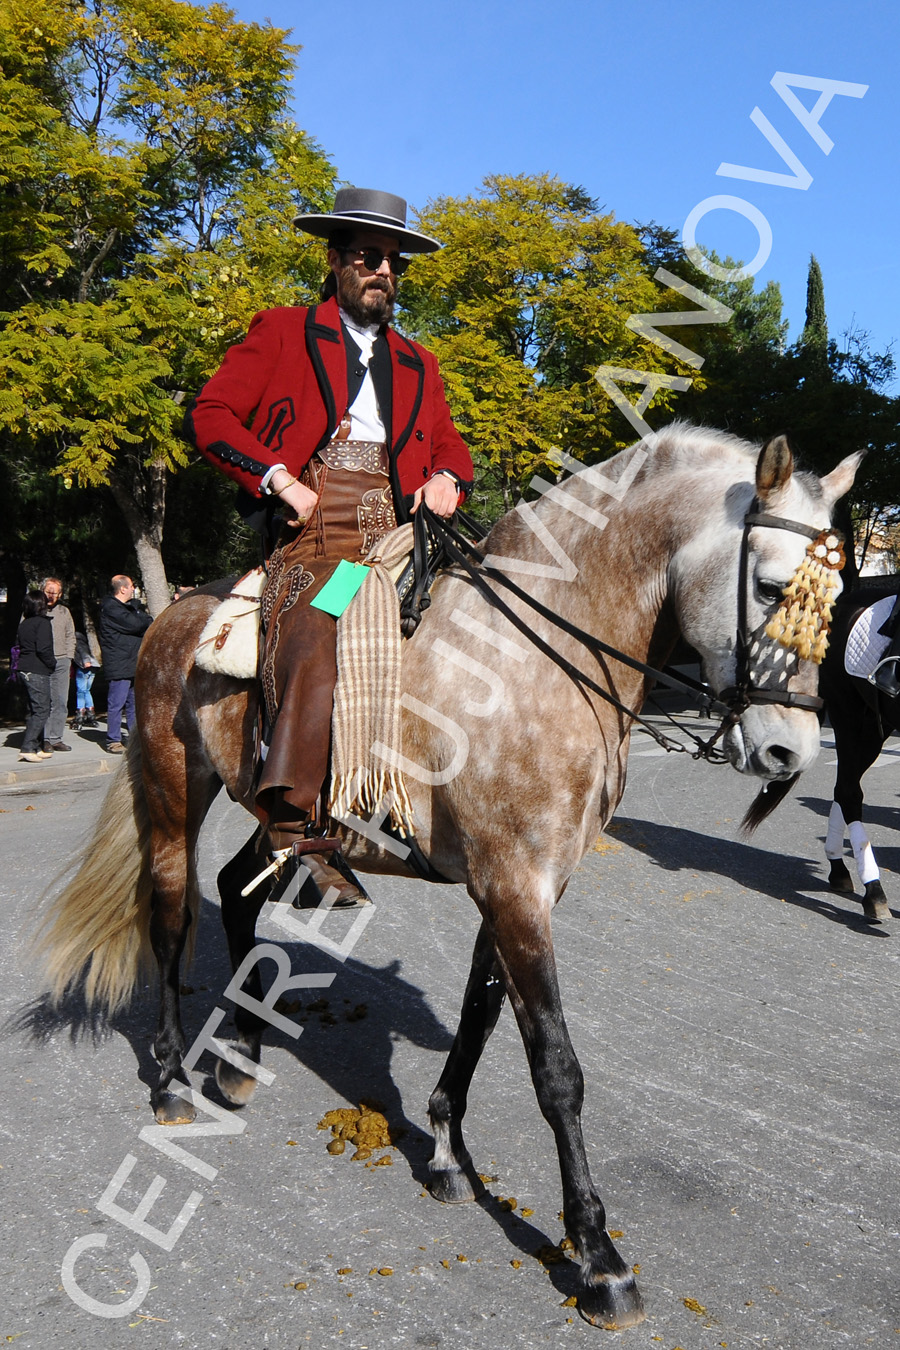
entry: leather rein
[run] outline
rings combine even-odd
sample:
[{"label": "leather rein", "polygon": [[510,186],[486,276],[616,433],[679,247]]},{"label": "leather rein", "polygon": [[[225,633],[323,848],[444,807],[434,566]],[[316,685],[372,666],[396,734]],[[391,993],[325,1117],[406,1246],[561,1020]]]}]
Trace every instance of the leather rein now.
[{"label": "leather rein", "polygon": [[[756,497],[744,518],[739,561],[738,604],[735,684],[714,698],[699,682],[661,671],[624,653],[573,624],[524,591],[504,573],[492,567],[485,568],[485,555],[447,520],[436,516],[423,502],[414,519],[420,557],[427,551],[426,532],[440,542],[440,551],[521,634],[568,675],[583,692],[591,691],[629,718],[639,723],[665,751],[685,753],[712,763],[727,763],[727,757],[716,744],[751,704],[775,704],[817,712],[825,705],[820,697],[753,685],[750,650],[754,635],[748,631],[747,590],[749,567],[749,532],[754,526],[782,529],[816,540],[821,530],[763,512]],[[705,741],[668,713],[664,715],[694,743],[695,750],[665,735],[566,658],[540,637],[494,588],[497,584],[597,657],[609,657],[676,691],[704,696],[710,706],[723,714],[719,728]],[[458,511],[457,516],[480,542],[486,531],[468,516]],[[422,610],[431,600],[420,594],[416,597]]]}]

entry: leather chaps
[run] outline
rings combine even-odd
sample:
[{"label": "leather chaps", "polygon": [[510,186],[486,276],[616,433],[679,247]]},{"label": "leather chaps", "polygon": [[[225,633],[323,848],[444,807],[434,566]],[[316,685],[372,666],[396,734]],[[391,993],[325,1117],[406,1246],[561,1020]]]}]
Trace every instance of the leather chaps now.
[{"label": "leather chaps", "polygon": [[362,467],[347,467],[350,442],[329,445],[304,471],[304,482],[319,495],[318,507],[300,532],[283,525],[278,544],[269,561],[269,577],[262,598],[264,645],[262,672],[267,747],[257,780],[256,799],[259,817],[267,824],[272,848],[290,845],[315,810],[328,770],[333,696],[336,679],[336,619],[310,605],[342,559],[358,562],[396,523],[385,453],[356,456]]}]

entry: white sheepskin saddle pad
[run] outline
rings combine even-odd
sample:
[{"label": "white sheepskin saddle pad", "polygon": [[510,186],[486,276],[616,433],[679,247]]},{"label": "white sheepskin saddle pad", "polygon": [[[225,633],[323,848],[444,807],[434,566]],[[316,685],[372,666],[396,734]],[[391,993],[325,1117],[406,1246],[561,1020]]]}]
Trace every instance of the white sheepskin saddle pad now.
[{"label": "white sheepskin saddle pad", "polygon": [[202,631],[195,654],[195,664],[212,673],[228,675],[240,679],[254,679],[257,674],[261,597],[267,578],[264,568],[260,566],[240,578],[229,595],[214,610]]},{"label": "white sheepskin saddle pad", "polygon": [[890,594],[863,611],[851,629],[845,649],[845,671],[852,676],[867,679],[871,676],[890,643],[890,639],[877,631],[890,615],[896,597]]}]

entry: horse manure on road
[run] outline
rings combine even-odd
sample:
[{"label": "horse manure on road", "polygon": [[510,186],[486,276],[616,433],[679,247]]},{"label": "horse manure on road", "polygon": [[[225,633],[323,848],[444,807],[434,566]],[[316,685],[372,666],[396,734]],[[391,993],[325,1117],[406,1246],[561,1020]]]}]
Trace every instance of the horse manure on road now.
[{"label": "horse manure on road", "polygon": [[[368,1161],[376,1150],[394,1148],[403,1131],[396,1130],[392,1136],[386,1117],[372,1104],[361,1103],[359,1108],[341,1108],[328,1111],[317,1124],[317,1130],[331,1129],[332,1138],[326,1147],[329,1154],[338,1155],[344,1153],[347,1143],[354,1145],[356,1150],[350,1157],[355,1161]],[[372,1166],[391,1165],[392,1159],[387,1154],[367,1165]]]}]

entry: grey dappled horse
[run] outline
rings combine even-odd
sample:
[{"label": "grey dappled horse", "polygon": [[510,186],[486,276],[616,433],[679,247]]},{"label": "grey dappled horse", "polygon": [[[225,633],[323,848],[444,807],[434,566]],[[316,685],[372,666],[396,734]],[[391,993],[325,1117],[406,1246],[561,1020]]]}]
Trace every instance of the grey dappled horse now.
[{"label": "grey dappled horse", "polygon": [[[430,1189],[441,1201],[471,1201],[481,1187],[462,1137],[462,1121],[473,1071],[508,994],[523,1037],[539,1105],[557,1140],[566,1230],[580,1259],[579,1308],[588,1321],[623,1328],[644,1317],[636,1280],[606,1232],[606,1214],[590,1177],[581,1128],[583,1077],[562,1016],[551,932],[551,914],[578,862],[610,819],[623,793],[631,719],[644,700],[647,678],[610,658],[593,658],[516,599],[508,601],[535,632],[612,691],[627,711],[610,707],[535,648],[464,577],[450,573],[438,580],[430,609],[403,657],[403,765],[422,851],[443,876],[466,886],[482,917],[455,1042],[429,1105],[435,1140]],[[746,538],[746,628],[756,636],[751,674],[756,685],[816,694],[817,669],[759,635],[810,542],[789,524],[825,529],[834,503],[851,485],[859,457],[852,455],[822,480],[796,471],[784,437],[759,450],[724,434],[675,425],[505,515],[485,540],[485,572],[500,568],[551,609],[637,659],[661,666],[680,634],[701,654],[706,680],[718,694],[734,685],[741,538]],[[226,584],[184,598],[156,619],[143,642],[137,678],[139,744],[114,782],[82,867],[56,903],[47,930],[52,988],[60,995],[89,963],[85,994],[113,1008],[130,996],[147,938],[160,969],[161,1009],[154,1050],[162,1071],[152,1100],[158,1121],[176,1123],[194,1115],[178,1085],[185,1045],[178,1009],[179,963],[199,899],[194,856],[202,821],[221,784],[250,811],[257,684],[205,673],[193,664],[196,641]],[[772,783],[784,782],[812,763],[820,743],[817,716],[809,709],[759,701],[734,718],[721,743],[736,770]],[[256,920],[268,893],[264,884],[244,899],[240,891],[261,868],[261,844],[252,838],[219,875],[223,919],[235,970],[254,947]],[[347,859],[362,870],[410,875],[394,850],[343,827]],[[243,1105],[256,1087],[253,1074],[220,1059],[216,1076],[227,1099]],[[251,1067],[259,1060],[263,1021],[246,1008],[237,1007],[238,1048]],[[757,511],[782,518],[782,529],[744,523],[755,499]],[[257,964],[243,987],[262,999]]]}]

